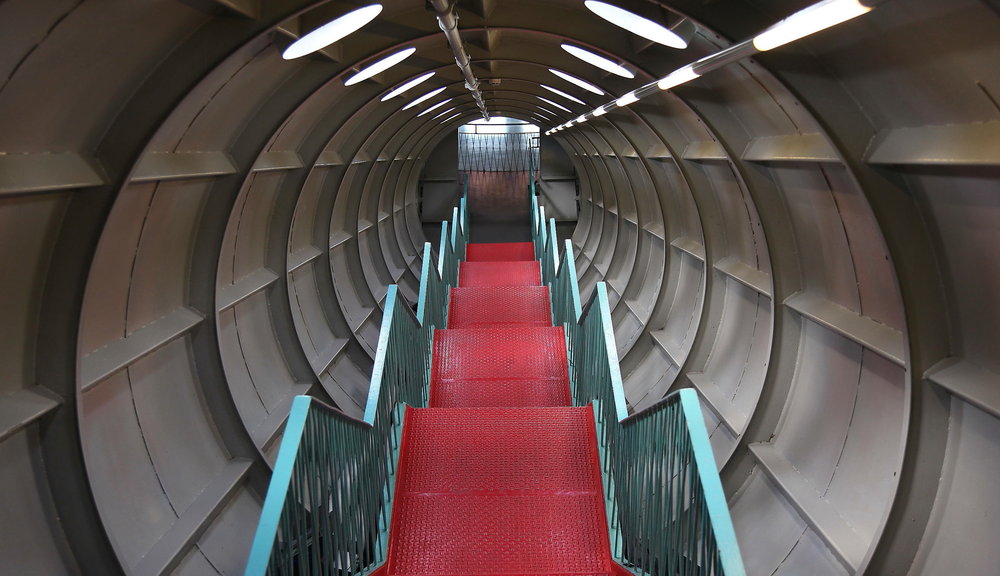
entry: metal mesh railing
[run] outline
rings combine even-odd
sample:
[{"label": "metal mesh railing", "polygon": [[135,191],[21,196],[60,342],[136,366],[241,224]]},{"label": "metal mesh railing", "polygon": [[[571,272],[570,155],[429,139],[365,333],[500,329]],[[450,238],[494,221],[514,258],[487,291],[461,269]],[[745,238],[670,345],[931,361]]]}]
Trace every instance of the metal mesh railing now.
[{"label": "metal mesh railing", "polygon": [[[594,404],[612,550],[616,560],[639,576],[692,575],[745,576],[745,571],[696,393],[692,388],[674,392],[652,407],[629,416],[618,362],[606,284],[599,281],[589,302],[581,310],[572,245],[567,239],[559,266],[549,281],[554,322],[566,328],[571,386],[575,405]],[[545,242],[546,253],[555,242]]]},{"label": "metal mesh railing", "polygon": [[404,404],[426,407],[428,390],[427,365],[430,328],[421,326],[394,286],[389,287],[368,403],[362,420],[354,419],[308,396],[298,396],[293,402],[246,569],[246,575],[365,574],[385,561],[391,500]]},{"label": "metal mesh railing", "polygon": [[453,224],[459,232],[450,235],[447,221],[443,223],[440,257],[436,267],[430,244],[425,242],[419,299],[416,317],[399,294],[397,285],[389,285],[364,418],[359,421],[308,396],[297,396],[293,402],[244,575],[248,576],[278,575],[283,576],[328,575],[351,576],[368,574],[385,561],[395,475],[405,405],[427,406],[429,387],[431,340],[434,328],[446,326],[448,287],[457,284],[458,254],[464,255],[468,224],[464,196],[459,207],[453,213]]}]

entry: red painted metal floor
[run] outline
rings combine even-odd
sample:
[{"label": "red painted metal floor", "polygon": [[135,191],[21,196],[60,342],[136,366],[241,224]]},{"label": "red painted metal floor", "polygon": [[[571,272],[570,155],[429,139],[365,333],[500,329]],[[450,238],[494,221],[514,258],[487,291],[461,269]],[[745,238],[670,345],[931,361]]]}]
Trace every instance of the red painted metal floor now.
[{"label": "red painted metal floor", "polygon": [[[435,331],[429,409],[407,409],[394,500],[387,564],[377,573],[406,576],[515,575],[623,575],[629,573],[613,562],[610,551],[592,409],[571,407],[564,329],[551,326],[548,289],[538,285],[538,268],[530,242],[527,249],[517,244],[470,244],[458,287],[450,293],[449,328]],[[485,268],[482,261],[497,266],[498,272]]]}]

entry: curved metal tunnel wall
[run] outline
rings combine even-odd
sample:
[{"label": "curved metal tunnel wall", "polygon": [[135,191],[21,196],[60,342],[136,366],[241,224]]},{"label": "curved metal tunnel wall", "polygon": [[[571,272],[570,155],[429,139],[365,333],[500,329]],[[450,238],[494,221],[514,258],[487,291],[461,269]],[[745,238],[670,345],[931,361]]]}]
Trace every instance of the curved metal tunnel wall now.
[{"label": "curved metal tunnel wall", "polygon": [[[432,15],[420,3],[389,0],[376,22],[313,57],[284,62],[279,54],[291,39],[352,8],[354,4],[309,0],[5,0],[0,3],[0,312],[0,559],[16,573],[236,574],[242,569],[290,399],[307,392],[356,415],[363,405],[387,284],[395,283],[413,301],[420,271],[419,177],[437,143],[478,112]],[[572,239],[586,297],[597,281],[607,281],[628,399],[639,410],[680,386],[698,388],[749,574],[997,574],[1000,527],[1000,160],[1000,15],[989,0],[893,0],[855,21],[557,134],[553,141],[572,157],[580,181],[580,217]],[[576,1],[528,2],[460,2],[461,27],[491,112],[553,127],[586,110],[567,101],[571,116],[538,101],[550,65],[587,79],[616,96],[754,33],[802,6],[804,1],[618,2],[626,8],[672,22],[685,15],[698,25],[689,49],[677,52],[609,27]],[[445,124],[377,97],[429,69],[438,73],[426,86],[447,86],[463,114]],[[417,47],[416,57],[368,82],[346,89],[342,79],[363,64],[404,46]],[[559,49],[565,39],[626,63],[636,80],[597,73]],[[609,98],[577,93],[593,108]]]}]

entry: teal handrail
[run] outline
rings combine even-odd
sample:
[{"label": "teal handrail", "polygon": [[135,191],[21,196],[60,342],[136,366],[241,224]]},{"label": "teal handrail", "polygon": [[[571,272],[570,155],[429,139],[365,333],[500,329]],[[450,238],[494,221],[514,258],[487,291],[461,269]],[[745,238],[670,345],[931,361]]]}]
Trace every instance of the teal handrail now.
[{"label": "teal handrail", "polygon": [[[544,238],[544,244],[541,261],[541,275],[542,283],[546,285],[550,284],[555,280],[556,272],[559,267],[558,248],[557,244],[558,240],[556,232],[555,219],[548,220],[547,226],[543,221],[543,229],[547,228]],[[542,213],[544,215],[544,207]]]},{"label": "teal handrail", "polygon": [[445,328],[447,316],[448,285],[441,276],[438,269],[434,264],[434,259],[430,242],[424,242],[422,269],[418,300],[417,319],[422,326],[432,325],[438,328]]},{"label": "teal handrail", "polygon": [[405,405],[426,406],[429,392],[431,339],[435,327],[443,328],[446,323],[448,287],[457,284],[458,258],[451,239],[465,244],[468,233],[466,206],[464,196],[454,222],[462,229],[460,234],[449,236],[448,222],[443,222],[440,255],[436,263],[429,242],[424,245],[420,291],[416,316],[402,298],[396,285],[389,285],[366,408],[360,421],[305,395],[294,398],[244,575],[248,576],[334,574],[346,576],[364,576],[385,562],[395,474]]},{"label": "teal handrail", "polygon": [[581,310],[571,242],[567,240],[557,275],[550,287],[554,322],[565,327],[570,368],[570,380],[575,406],[594,404],[612,550],[617,561],[638,576],[685,574],[728,576],[745,576],[745,570],[696,393],[693,389],[678,390],[644,411],[629,416],[618,360],[606,284],[599,281],[589,302]]},{"label": "teal handrail", "polygon": [[531,229],[532,239],[534,246],[535,259],[540,260],[542,256],[543,246],[541,238],[540,222],[541,222],[539,213],[540,207],[538,201],[538,197],[532,193],[530,197]]},{"label": "teal handrail", "polygon": [[362,421],[351,417],[306,395],[294,399],[245,572],[245,576],[327,574],[364,575],[384,563],[404,404],[427,406],[430,326],[421,326],[398,292],[394,284],[388,290],[367,405]]},{"label": "teal handrail", "polygon": [[581,298],[578,286],[577,275],[573,253],[571,240],[565,239],[563,257],[550,287],[553,319],[554,325],[558,326],[577,322],[582,315],[582,309]]}]

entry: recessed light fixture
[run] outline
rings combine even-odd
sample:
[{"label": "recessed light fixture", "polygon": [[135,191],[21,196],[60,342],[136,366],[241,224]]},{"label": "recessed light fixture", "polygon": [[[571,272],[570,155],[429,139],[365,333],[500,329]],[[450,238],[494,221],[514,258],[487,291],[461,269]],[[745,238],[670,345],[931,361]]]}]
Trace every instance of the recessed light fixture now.
[{"label": "recessed light fixture", "polygon": [[634,74],[627,69],[609,59],[579,47],[568,44],[562,44],[561,47],[570,54],[590,64],[608,72],[629,79],[634,78]]},{"label": "recessed light fixture", "polygon": [[343,15],[301,37],[286,48],[282,54],[282,59],[289,60],[307,55],[324,48],[356,31],[374,19],[382,11],[382,7],[379,3],[357,9]]},{"label": "recessed light fixture", "polygon": [[450,113],[451,113],[456,110],[457,107],[452,107],[440,113],[431,118],[433,119],[437,119]]},{"label": "recessed light fixture", "polygon": [[428,72],[399,86],[381,98],[383,102],[401,94],[425,81],[435,75],[435,72]]},{"label": "recessed light fixture", "polygon": [[401,110],[406,110],[415,106],[419,104],[428,99],[432,98],[438,94],[444,91],[447,87],[441,87],[421,96],[404,106]]},{"label": "recessed light fixture", "polygon": [[540,96],[535,96],[540,100],[551,106],[558,108],[572,114],[572,111],[564,106]]},{"label": "recessed light fixture", "polygon": [[598,95],[603,95],[606,93],[596,86],[577,77],[553,68],[548,70],[553,74],[585,90]]},{"label": "recessed light fixture", "polygon": [[434,110],[437,109],[453,100],[453,98],[448,98],[441,101],[418,113],[418,117],[425,115]]},{"label": "recessed light fixture", "polygon": [[571,95],[557,89],[544,84],[540,84],[541,87],[546,89],[553,93],[572,101],[578,103],[582,105],[586,105],[585,102]]},{"label": "recessed light fixture", "polygon": [[462,112],[459,112],[441,121],[442,124],[445,124],[461,116]]},{"label": "recessed light fixture", "polygon": [[597,15],[611,23],[649,40],[672,48],[681,49],[687,48],[687,41],[674,32],[658,23],[608,3],[592,0],[587,0],[584,5]]},{"label": "recessed light fixture", "polygon": [[372,77],[400,63],[414,53],[416,49],[411,47],[392,54],[380,60],[361,70],[344,82],[345,86],[350,86]]},{"label": "recessed light fixture", "polygon": [[825,0],[796,12],[787,18],[771,26],[753,39],[753,46],[760,51],[767,51],[814,33],[846,21],[869,12],[872,8],[863,4],[857,0]]}]

